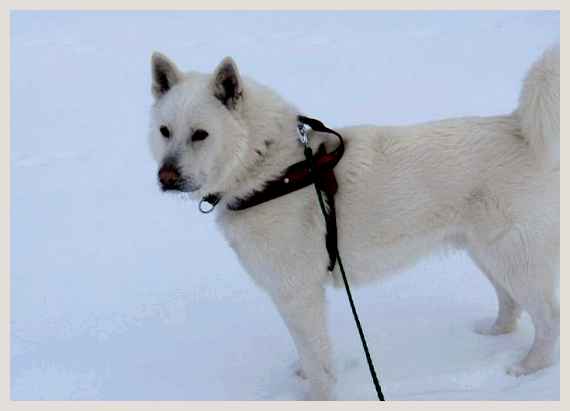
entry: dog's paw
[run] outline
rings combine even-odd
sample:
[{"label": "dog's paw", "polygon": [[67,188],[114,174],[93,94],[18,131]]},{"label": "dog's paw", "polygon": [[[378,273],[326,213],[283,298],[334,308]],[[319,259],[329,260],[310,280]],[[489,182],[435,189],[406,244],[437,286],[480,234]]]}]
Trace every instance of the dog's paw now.
[{"label": "dog's paw", "polygon": [[495,336],[507,334],[514,332],[514,326],[508,325],[501,325],[496,323],[496,322],[485,319],[477,322],[474,327],[474,332],[481,335],[490,336]]},{"label": "dog's paw", "polygon": [[514,364],[506,368],[506,373],[511,376],[516,377],[520,377],[529,375],[544,369],[552,365],[550,362],[541,364],[533,365],[528,365],[523,361]]},{"label": "dog's paw", "polygon": [[305,401],[334,401],[337,399],[335,394],[327,390],[325,391],[313,392],[310,390],[303,396],[302,400]]},{"label": "dog's paw", "polygon": [[516,363],[506,368],[506,373],[511,376],[515,377],[519,377],[527,375],[532,373],[536,371],[537,370],[530,369],[522,364],[520,363]]},{"label": "dog's paw", "polygon": [[298,378],[303,379],[301,380],[306,380],[307,378],[306,374],[302,367],[300,363],[300,361],[295,361],[291,366],[292,371],[294,375]]},{"label": "dog's paw", "polygon": [[294,370],[294,375],[299,378],[306,381],[307,377],[304,371],[301,367],[298,368]]}]

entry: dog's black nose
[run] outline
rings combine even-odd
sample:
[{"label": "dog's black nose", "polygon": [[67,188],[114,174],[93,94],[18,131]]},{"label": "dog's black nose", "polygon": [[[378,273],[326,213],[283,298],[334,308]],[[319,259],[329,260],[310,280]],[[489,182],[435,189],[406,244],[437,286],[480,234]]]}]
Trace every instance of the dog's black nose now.
[{"label": "dog's black nose", "polygon": [[165,164],[159,169],[158,177],[163,189],[167,190],[170,189],[178,189],[180,181],[180,174],[178,170],[174,165],[170,164]]}]

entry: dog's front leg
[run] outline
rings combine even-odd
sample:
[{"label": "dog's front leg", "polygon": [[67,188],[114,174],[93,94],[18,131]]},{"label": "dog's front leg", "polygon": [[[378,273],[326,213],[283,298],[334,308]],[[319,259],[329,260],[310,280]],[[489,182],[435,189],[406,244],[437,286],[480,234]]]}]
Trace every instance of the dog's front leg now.
[{"label": "dog's front leg", "polygon": [[332,390],[335,380],[330,355],[330,347],[327,329],[325,299],[323,286],[304,286],[297,287],[294,294],[274,296],[275,303],[286,324],[293,339],[300,358],[302,368],[310,384],[309,400],[332,400]]}]

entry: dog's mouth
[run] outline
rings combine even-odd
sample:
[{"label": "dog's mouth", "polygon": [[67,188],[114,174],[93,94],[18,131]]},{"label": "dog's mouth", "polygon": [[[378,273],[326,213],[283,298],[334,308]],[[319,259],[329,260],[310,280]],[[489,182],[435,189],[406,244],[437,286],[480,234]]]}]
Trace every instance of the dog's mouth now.
[{"label": "dog's mouth", "polygon": [[172,182],[165,183],[160,181],[159,182],[160,187],[163,192],[178,192],[191,193],[196,191],[200,189],[200,186],[193,184],[189,181],[184,179],[179,179],[179,180]]}]

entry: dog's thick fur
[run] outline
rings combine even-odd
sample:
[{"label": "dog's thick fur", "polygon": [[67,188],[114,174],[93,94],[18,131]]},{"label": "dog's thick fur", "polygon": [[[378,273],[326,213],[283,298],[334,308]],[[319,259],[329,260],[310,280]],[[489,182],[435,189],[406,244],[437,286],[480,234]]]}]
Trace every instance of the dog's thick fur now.
[{"label": "dog's thick fur", "polygon": [[[394,273],[415,263],[418,259],[447,245],[466,250],[495,288],[499,303],[498,317],[491,327],[479,332],[494,335],[512,332],[523,309],[529,313],[536,333],[528,355],[506,370],[513,375],[525,375],[553,364],[559,337],[559,304],[557,295],[559,268],[559,45],[549,50],[532,66],[524,83],[518,107],[513,113],[499,116],[458,118],[400,127],[357,126],[339,129],[346,142],[346,152],[335,171],[340,186],[336,199],[340,250],[349,269],[349,281],[356,285]],[[338,265],[332,274],[327,271],[328,256],[324,244],[325,228],[312,186],[247,210],[230,212],[225,206],[230,200],[247,196],[281,174],[291,164],[304,158],[297,137],[297,109],[270,89],[240,75],[231,57],[223,60],[213,74],[183,73],[167,58],[156,52],[152,59],[154,97],[150,133],[151,148],[158,163],[175,166],[178,190],[190,192],[197,199],[214,192],[223,195],[216,211],[220,228],[253,280],[271,296],[290,331],[301,359],[302,371],[309,379],[311,399],[331,399],[334,378],[325,319],[324,285],[331,282],[339,287]],[[324,141],[330,151],[337,141],[319,133],[311,133],[313,147]],[[193,132],[200,129],[209,133],[205,140],[192,141]],[[161,136],[160,126],[169,127],[169,138]]]}]

